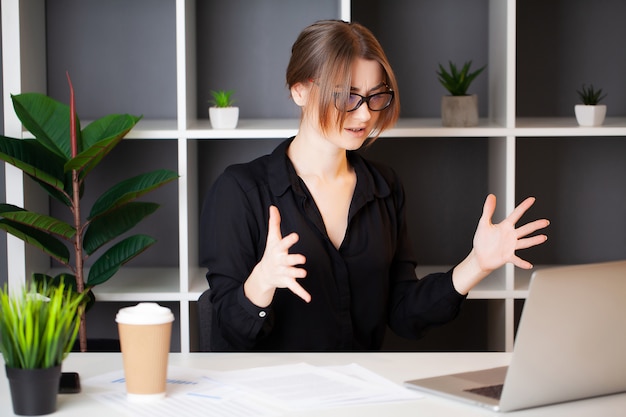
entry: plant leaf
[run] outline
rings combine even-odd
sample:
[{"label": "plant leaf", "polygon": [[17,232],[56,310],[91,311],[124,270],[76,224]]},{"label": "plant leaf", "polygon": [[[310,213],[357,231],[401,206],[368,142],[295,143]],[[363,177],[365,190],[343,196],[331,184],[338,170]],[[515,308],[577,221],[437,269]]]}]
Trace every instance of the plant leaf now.
[{"label": "plant leaf", "polygon": [[139,175],[123,181],[114,186],[101,195],[92,207],[89,219],[92,219],[141,196],[177,178],[179,174],[170,170],[162,169]]},{"label": "plant leaf", "polygon": [[127,231],[133,227],[143,219],[157,210],[160,204],[145,202],[131,202],[94,219],[89,226],[83,238],[83,247],[88,255],[90,255],[103,245]]},{"label": "plant leaf", "polygon": [[113,246],[102,255],[90,268],[87,283],[91,287],[104,283],[116,273],[122,265],[126,263],[141,253],[157,241],[153,238],[145,235],[134,235],[125,239]]},{"label": "plant leaf", "polygon": [[449,66],[450,70],[449,72],[439,63],[438,79],[444,88],[448,90],[451,95],[456,96],[466,95],[469,87],[473,81],[486,67],[486,65],[471,73],[469,71],[472,63],[471,59],[470,61],[466,61],[460,71],[458,70],[456,65],[453,62],[449,61]]},{"label": "plant leaf", "polygon": [[135,116],[127,114],[112,114],[92,122],[82,130],[82,135],[83,143],[86,149],[90,147],[104,139],[114,137],[121,135],[123,136],[127,133],[141,120],[142,116]]},{"label": "plant leaf", "polygon": [[65,175],[62,168],[65,161],[62,158],[45,148],[39,143],[31,139],[18,139],[0,136],[0,159],[20,169],[26,174],[34,178],[59,190],[64,190],[64,183]]},{"label": "plant leaf", "polygon": [[[66,288],[71,289],[74,293],[78,294],[76,278],[75,275],[68,273],[62,273],[53,277],[49,275],[41,273],[33,273],[32,278],[33,282],[40,286],[55,287],[63,284]],[[96,299],[92,290],[86,288],[84,292],[86,292],[85,299],[85,307],[87,312],[95,303]]]},{"label": "plant leaf", "polygon": [[3,313],[0,317],[0,329],[2,340],[1,346],[8,346],[12,348],[3,351],[13,356],[5,355],[5,361],[12,367],[26,369],[39,369],[59,365],[67,355],[79,330],[79,313],[82,308],[84,297],[66,289],[63,283],[53,287],[39,286],[33,282],[9,297],[7,290],[0,291],[0,302]]},{"label": "plant leaf", "polygon": [[[70,127],[70,110],[68,106],[40,93],[26,93],[18,95],[12,95],[13,104],[16,114],[26,129],[31,132],[39,143],[52,152],[66,160],[71,158]],[[79,144],[80,142],[80,122],[76,116],[77,133]]]},{"label": "plant leaf", "polygon": [[0,219],[0,228],[29,244],[39,249],[58,260],[64,264],[67,265],[69,261],[69,251],[65,244],[58,239],[36,228],[9,220],[5,218],[6,219]]},{"label": "plant leaf", "polygon": [[50,216],[44,215],[29,211],[13,205],[7,204],[0,204],[0,215],[9,220],[35,228],[44,232],[53,234],[70,241],[75,236],[76,230],[71,225]]},{"label": "plant leaf", "polygon": [[83,146],[83,151],[74,158],[66,163],[64,167],[65,171],[78,170],[81,174],[81,178],[84,178],[122,139],[136,124],[142,118],[140,117],[125,114],[123,115],[112,115],[106,116],[89,124],[82,132]]},{"label": "plant leaf", "polygon": [[602,89],[597,90],[596,91],[592,83],[588,89],[583,83],[582,91],[576,90],[583,104],[588,105],[598,105],[600,101],[606,97],[606,94],[602,95]]},{"label": "plant leaf", "polygon": [[[69,197],[69,192],[67,189],[67,187],[71,187],[71,172],[67,176],[66,187],[65,191],[60,190],[50,185],[31,176],[30,178],[34,181],[38,183],[51,197],[70,208],[72,203]],[[82,189],[82,183],[81,185],[81,191]]]}]

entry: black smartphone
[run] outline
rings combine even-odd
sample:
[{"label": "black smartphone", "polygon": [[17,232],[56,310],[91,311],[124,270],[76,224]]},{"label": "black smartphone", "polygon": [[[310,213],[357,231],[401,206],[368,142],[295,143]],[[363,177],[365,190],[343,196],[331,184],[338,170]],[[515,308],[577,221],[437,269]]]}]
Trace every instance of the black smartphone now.
[{"label": "black smartphone", "polygon": [[59,394],[66,394],[79,393],[81,390],[79,374],[75,372],[62,372],[60,380],[59,389]]}]

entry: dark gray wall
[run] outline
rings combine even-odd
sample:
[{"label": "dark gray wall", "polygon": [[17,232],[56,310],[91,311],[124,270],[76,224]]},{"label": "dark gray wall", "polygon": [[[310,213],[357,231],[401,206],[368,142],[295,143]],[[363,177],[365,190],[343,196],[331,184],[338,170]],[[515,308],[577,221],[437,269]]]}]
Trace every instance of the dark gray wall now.
[{"label": "dark gray wall", "polygon": [[[69,102],[69,92],[65,72],[69,71],[75,90],[77,111],[81,120],[92,120],[113,113],[129,113],[150,118],[176,118],[175,2],[168,0],[113,0],[105,2],[97,0],[56,0],[48,2],[46,11],[48,64],[47,70],[49,95],[65,103]],[[124,140],[87,178],[83,207],[89,209],[97,197],[105,190],[122,180],[154,169],[165,168],[177,170],[177,146],[175,141],[143,140]],[[158,239],[157,244],[131,262],[132,266],[178,266],[178,219],[177,188],[175,184],[169,184],[142,199],[162,204],[160,209],[134,229],[132,233],[145,233]],[[67,207],[52,201],[51,214],[71,220]]]},{"label": "dark gray wall", "polygon": [[338,18],[339,9],[337,0],[296,1],[274,0],[255,1],[243,0],[223,1],[197,1],[197,118],[208,119],[207,108],[211,90],[236,90],[235,97],[242,118],[282,118],[299,117],[297,111],[289,99],[289,93],[285,86],[285,71],[291,51],[291,45],[303,28],[316,20]]},{"label": "dark gray wall", "polygon": [[626,178],[626,137],[597,137],[592,138],[523,138],[518,140],[517,160],[518,196],[533,195],[538,199],[532,214],[550,217],[551,224],[548,230],[549,240],[543,247],[528,250],[527,255],[535,263],[551,264],[595,262],[626,259],[626,188],[623,183]]},{"label": "dark gray wall", "polygon": [[175,2],[168,0],[56,0],[47,2],[46,16],[48,53],[47,60],[48,94],[58,100],[68,102],[69,95],[65,71],[70,73],[75,90],[78,113],[82,119],[94,119],[112,113],[129,113],[151,118],[176,118],[176,61],[175,38]]},{"label": "dark gray wall", "polygon": [[[447,68],[449,60],[459,66],[466,62],[472,60],[472,68],[476,69],[488,63],[488,0],[459,1],[455,0],[422,1],[406,0],[382,1],[372,0],[353,2],[352,19],[365,25],[371,29],[380,41],[397,76],[402,100],[402,117],[439,117],[441,96],[448,93],[438,81],[436,73],[439,62]],[[479,112],[481,117],[487,117],[487,93],[489,65],[477,79],[470,86],[468,93],[477,93],[479,98]]]},{"label": "dark gray wall", "polygon": [[[528,256],[536,263],[578,263],[622,259],[626,258],[626,153],[626,137],[565,138],[518,138],[517,143],[517,196],[536,195],[538,200],[532,214],[547,216],[552,220],[547,244],[528,251]],[[594,2],[579,0],[557,1],[525,0],[518,1],[517,66],[517,115],[523,117],[574,117],[574,105],[580,102],[576,92],[585,83],[602,89],[609,95],[601,102],[607,105],[607,116],[624,116],[626,112],[626,86],[623,78],[626,73],[626,54],[620,44],[626,37],[626,26],[622,23],[626,12],[626,2],[619,0],[605,0]]]},{"label": "dark gray wall", "polygon": [[626,37],[626,27],[623,23],[623,18],[626,14],[626,3],[622,0],[604,0],[592,2],[584,0],[551,1],[537,0],[517,1],[518,26],[517,39],[517,115],[521,117],[573,117],[573,105],[581,103],[576,92],[585,84],[591,84],[609,94],[602,103],[607,105],[607,116],[626,115],[626,100],[624,78],[626,71],[626,54],[620,45]]}]

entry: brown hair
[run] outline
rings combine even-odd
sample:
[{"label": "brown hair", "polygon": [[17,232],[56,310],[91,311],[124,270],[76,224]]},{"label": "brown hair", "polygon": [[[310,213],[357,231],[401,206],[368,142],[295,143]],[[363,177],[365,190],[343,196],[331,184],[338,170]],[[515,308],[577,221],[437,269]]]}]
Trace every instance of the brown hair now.
[{"label": "brown hair", "polygon": [[337,86],[343,87],[343,91],[350,91],[352,65],[357,58],[376,61],[381,65],[387,86],[394,91],[394,99],[390,106],[382,111],[372,133],[372,139],[376,139],[382,131],[394,125],[399,116],[399,99],[396,78],[381,45],[369,29],[358,23],[350,23],[339,20],[323,20],[306,27],[300,34],[292,47],[292,54],[286,72],[286,81],[289,88],[298,83],[308,83],[314,81],[319,88],[312,90],[312,97],[319,100],[319,120],[322,131],[326,133],[331,126],[333,115],[337,124],[342,128],[347,113],[336,110],[334,103],[334,96]]}]

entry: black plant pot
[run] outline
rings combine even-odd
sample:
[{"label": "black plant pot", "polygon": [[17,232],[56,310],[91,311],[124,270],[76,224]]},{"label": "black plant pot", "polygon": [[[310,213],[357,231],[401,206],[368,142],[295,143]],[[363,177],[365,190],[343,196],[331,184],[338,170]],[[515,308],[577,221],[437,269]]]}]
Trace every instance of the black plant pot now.
[{"label": "black plant pot", "polygon": [[18,415],[31,416],[50,414],[56,411],[59,386],[61,371],[61,365],[49,368],[37,369],[30,369],[12,368],[5,366],[7,376],[9,383],[14,413]]}]

